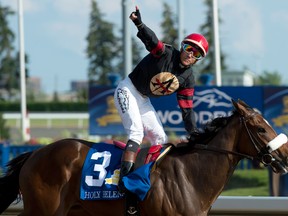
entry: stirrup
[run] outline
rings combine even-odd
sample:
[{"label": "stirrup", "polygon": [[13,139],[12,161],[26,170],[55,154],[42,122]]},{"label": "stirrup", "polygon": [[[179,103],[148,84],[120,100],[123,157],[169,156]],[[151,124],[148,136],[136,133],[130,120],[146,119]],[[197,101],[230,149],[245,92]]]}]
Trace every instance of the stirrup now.
[{"label": "stirrup", "polygon": [[127,208],[129,209],[127,211],[128,215],[138,215],[138,211],[137,208],[133,207],[135,206],[131,206]]},{"label": "stirrup", "polygon": [[125,205],[125,216],[140,216],[139,202],[139,200],[138,200],[136,195],[128,191],[126,194]]}]

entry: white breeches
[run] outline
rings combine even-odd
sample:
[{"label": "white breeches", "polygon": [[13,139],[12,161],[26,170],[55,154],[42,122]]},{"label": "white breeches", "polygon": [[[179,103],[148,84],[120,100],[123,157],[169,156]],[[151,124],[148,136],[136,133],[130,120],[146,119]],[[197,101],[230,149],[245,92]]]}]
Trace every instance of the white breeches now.
[{"label": "white breeches", "polygon": [[144,137],[144,131],[146,137],[151,143],[151,145],[163,144],[167,142],[168,139],[158,115],[157,114],[148,97],[141,95],[134,86],[129,77],[128,77],[121,81],[115,91],[114,96],[115,105],[121,117],[124,128],[125,129],[129,139],[141,144]]}]

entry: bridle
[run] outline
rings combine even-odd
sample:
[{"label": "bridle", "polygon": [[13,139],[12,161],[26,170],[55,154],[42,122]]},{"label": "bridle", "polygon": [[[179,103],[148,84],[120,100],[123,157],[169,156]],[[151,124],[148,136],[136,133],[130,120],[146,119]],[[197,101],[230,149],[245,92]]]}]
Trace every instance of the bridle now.
[{"label": "bridle", "polygon": [[[248,116],[249,117],[245,119],[242,115],[240,118],[240,122],[245,125],[244,126],[249,137],[251,142],[252,142],[254,146],[257,151],[257,155],[256,159],[257,159],[262,162],[266,165],[272,164],[271,163],[274,158],[269,152],[267,148],[261,148],[261,146],[258,140],[257,139],[249,129],[246,122],[250,119],[257,115],[255,114],[252,115]],[[260,159],[265,157],[269,158],[272,160],[265,162],[267,161],[263,160]]]},{"label": "bridle", "polygon": [[262,163],[266,166],[270,166],[273,170],[275,165],[276,166],[280,167],[283,171],[287,172],[287,170],[282,162],[276,159],[271,153],[275,151],[287,142],[287,136],[283,134],[280,134],[268,143],[268,145],[264,147],[262,147],[259,141],[247,126],[247,121],[253,118],[257,115],[261,115],[259,113],[253,112],[252,114],[246,117],[242,115],[240,115],[240,123],[244,125],[245,130],[247,133],[257,152],[257,156],[255,157],[245,154],[234,151],[231,151],[226,149],[222,149],[212,146],[201,144],[196,144],[193,146],[197,149],[212,151],[220,153],[231,154],[239,156],[243,158],[246,158],[250,160],[254,160],[255,159]]},{"label": "bridle", "polygon": [[256,150],[257,150],[257,156],[254,158],[266,166],[270,166],[273,170],[275,165],[276,166],[281,167],[282,170],[286,170],[285,172],[287,172],[284,164],[280,161],[275,158],[271,153],[275,151],[287,142],[287,136],[281,133],[268,143],[266,147],[261,147],[261,146],[258,140],[249,129],[246,123],[249,119],[254,117],[257,115],[261,115],[255,112],[254,113],[247,117],[246,120],[242,115],[240,118],[241,123],[243,123],[247,133]]}]

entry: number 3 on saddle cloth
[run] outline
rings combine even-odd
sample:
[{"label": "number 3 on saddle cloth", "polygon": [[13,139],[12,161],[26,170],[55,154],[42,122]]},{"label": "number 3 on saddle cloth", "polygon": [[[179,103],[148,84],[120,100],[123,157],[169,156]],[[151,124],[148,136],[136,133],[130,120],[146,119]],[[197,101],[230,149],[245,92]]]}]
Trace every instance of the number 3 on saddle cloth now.
[{"label": "number 3 on saddle cloth", "polygon": [[[120,166],[123,149],[121,149],[121,142],[115,142],[115,145],[104,143],[95,143],[90,149],[86,156],[85,162],[82,169],[80,193],[80,198],[83,200],[115,200],[124,198],[124,195],[118,191],[118,184],[120,172]],[[164,149],[161,145],[153,146],[149,148],[143,148],[138,153],[134,171],[123,177],[123,181],[127,189],[138,196],[139,200],[144,200],[148,191],[150,188],[150,172],[157,158],[161,158],[169,151],[170,147]]]}]

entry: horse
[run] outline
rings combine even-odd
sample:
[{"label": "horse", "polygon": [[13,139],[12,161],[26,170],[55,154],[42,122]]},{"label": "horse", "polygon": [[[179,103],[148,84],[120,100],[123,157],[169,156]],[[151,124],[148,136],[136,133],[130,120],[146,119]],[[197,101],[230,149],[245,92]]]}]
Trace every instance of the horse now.
[{"label": "horse", "polygon": [[[143,201],[139,201],[139,207],[141,215],[146,216],[150,215],[157,216],[175,216],[208,215],[212,205],[223,190],[233,173],[239,161],[244,158],[254,159],[262,163],[266,166],[270,166],[275,173],[287,174],[288,170],[288,153],[287,136],[283,134],[278,135],[265,118],[258,112],[241,100],[235,101],[231,99],[235,109],[229,117],[218,117],[214,119],[206,126],[205,130],[200,138],[192,141],[189,137],[185,140],[173,145],[172,149],[161,160],[150,174],[151,187]],[[79,189],[81,172],[86,155],[93,143],[85,140],[69,138],[59,140],[32,152],[24,153],[13,159],[7,165],[8,169],[6,173],[0,180],[0,210],[1,214],[21,194],[24,208],[21,216],[39,215],[44,216],[74,216],[78,215],[85,216],[91,215],[104,216],[124,215],[125,207],[125,199],[88,201],[79,199]]]}]

